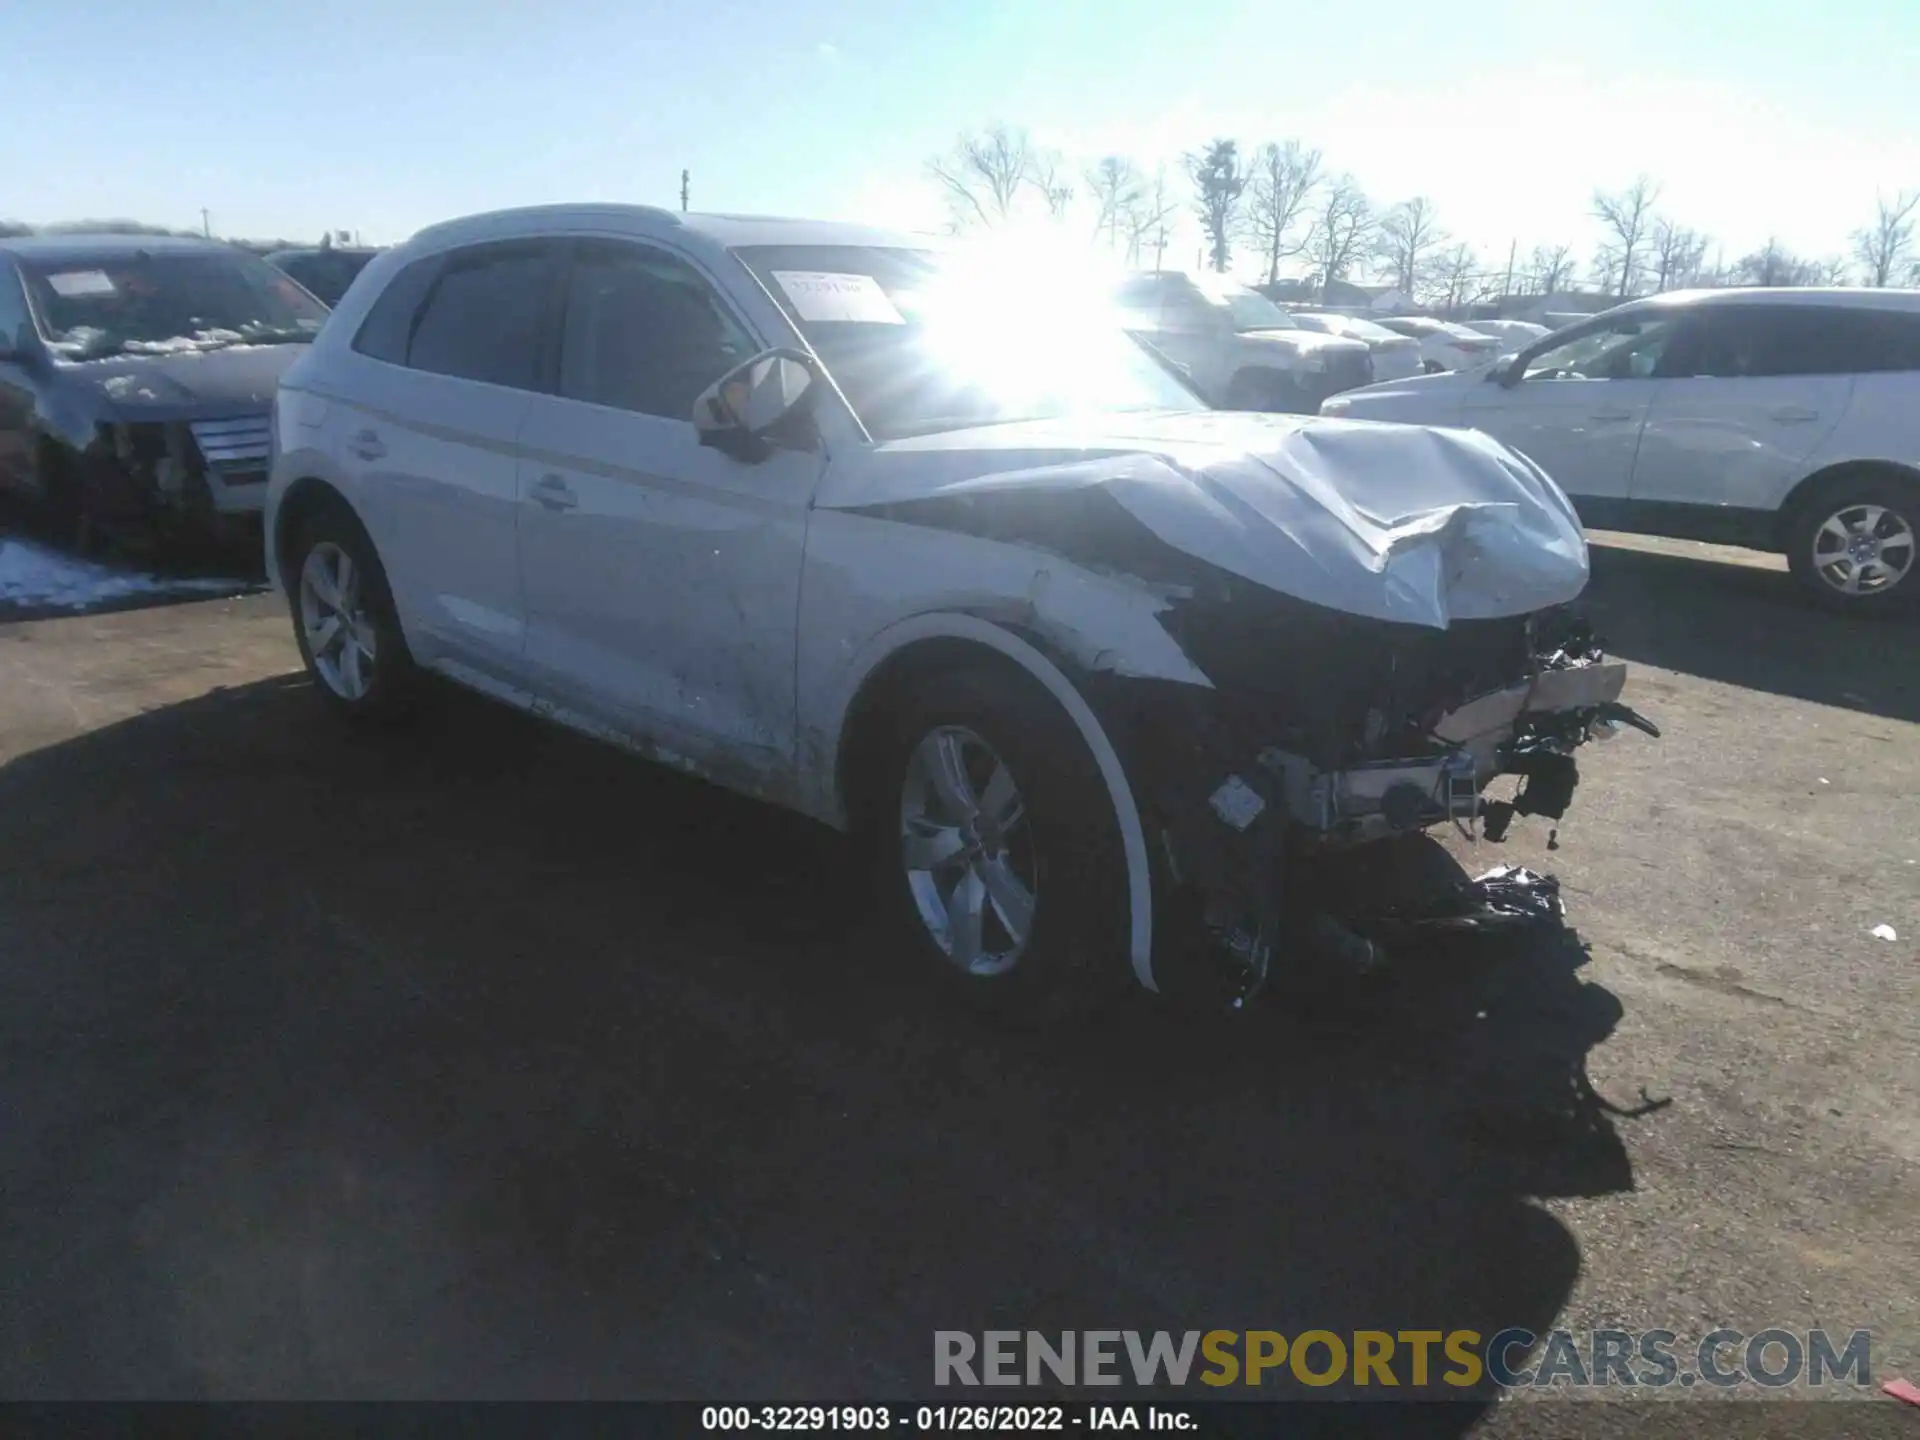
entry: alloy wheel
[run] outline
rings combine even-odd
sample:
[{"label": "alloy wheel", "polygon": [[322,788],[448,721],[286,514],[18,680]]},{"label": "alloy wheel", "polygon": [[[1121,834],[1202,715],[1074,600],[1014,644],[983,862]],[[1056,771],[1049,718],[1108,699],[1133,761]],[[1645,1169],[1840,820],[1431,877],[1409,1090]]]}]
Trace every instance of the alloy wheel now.
[{"label": "alloy wheel", "polygon": [[1004,974],[1018,963],[1031,941],[1038,902],[1038,878],[1025,801],[1009,766],[983,738],[965,727],[946,726],[927,733],[909,755],[900,802],[900,854],[906,882],[925,930],[943,955],[964,972],[984,978]]},{"label": "alloy wheel", "polygon": [[1865,596],[1885,592],[1898,585],[1913,568],[1916,538],[1911,524],[1898,512],[1877,504],[1863,503],[1843,507],[1834,513],[1813,533],[1812,556],[1815,569],[1825,583],[1847,596]]},{"label": "alloy wheel", "polygon": [[376,642],[374,626],[363,596],[359,570],[346,550],[331,541],[323,541],[310,548],[302,568],[299,591],[300,621],[317,677],[339,698],[349,701],[363,700],[371,689],[375,674]]}]

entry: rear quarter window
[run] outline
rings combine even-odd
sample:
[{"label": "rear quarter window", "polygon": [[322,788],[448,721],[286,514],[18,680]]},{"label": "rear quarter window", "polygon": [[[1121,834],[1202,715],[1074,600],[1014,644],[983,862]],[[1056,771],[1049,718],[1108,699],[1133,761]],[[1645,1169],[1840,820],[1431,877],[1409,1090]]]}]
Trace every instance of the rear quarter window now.
[{"label": "rear quarter window", "polygon": [[387,363],[404,366],[416,318],[440,271],[444,256],[431,256],[404,267],[392,278],[376,300],[352,341],[352,348],[361,354]]}]

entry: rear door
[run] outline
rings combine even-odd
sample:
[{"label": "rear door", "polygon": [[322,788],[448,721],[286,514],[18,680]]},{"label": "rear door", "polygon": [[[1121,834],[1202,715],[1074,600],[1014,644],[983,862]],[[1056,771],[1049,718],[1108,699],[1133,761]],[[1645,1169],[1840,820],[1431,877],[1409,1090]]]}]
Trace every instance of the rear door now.
[{"label": "rear door", "polygon": [[1688,333],[1670,350],[1638,452],[1630,493],[1636,502],[1706,506],[1729,510],[1772,511],[1802,473],[1804,464],[1837,424],[1849,404],[1856,370],[1862,368],[1862,343],[1853,335],[1864,312],[1814,304],[1704,305],[1696,307]]},{"label": "rear door", "polygon": [[1524,355],[1521,379],[1506,386],[1491,378],[1467,385],[1463,400],[1463,424],[1487,432],[1535,461],[1572,497],[1619,501],[1628,497],[1641,433],[1660,382],[1654,377],[1666,348],[1675,335],[1679,313],[1671,309],[1644,308],[1599,319],[1565,333],[1545,348]]},{"label": "rear door", "polygon": [[518,439],[535,391],[549,383],[545,338],[560,241],[526,240],[479,245],[425,258],[394,278],[354,339],[360,356],[336,433],[342,462],[351,472],[409,634],[422,659],[448,661],[502,680],[513,680],[521,663],[525,623],[517,545]]},{"label": "rear door", "polygon": [[661,244],[610,238],[577,239],[561,305],[556,395],[534,400],[523,434],[518,490],[529,660],[540,689],[619,734],[662,745],[707,773],[750,790],[787,779],[793,751],[795,630],[807,511],[824,465],[823,450],[778,450],[750,465],[700,443],[691,418],[700,391],[762,348],[762,341],[695,261]]}]

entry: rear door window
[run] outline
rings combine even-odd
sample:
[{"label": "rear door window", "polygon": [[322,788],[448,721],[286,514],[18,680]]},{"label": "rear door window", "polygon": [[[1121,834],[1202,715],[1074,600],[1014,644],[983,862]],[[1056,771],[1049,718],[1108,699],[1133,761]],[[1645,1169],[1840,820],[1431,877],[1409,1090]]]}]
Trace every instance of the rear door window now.
[{"label": "rear door window", "polygon": [[473,248],[449,255],[413,328],[406,361],[408,367],[446,376],[524,390],[541,389],[543,322],[555,273],[555,246],[548,242],[514,242]]},{"label": "rear door window", "polygon": [[1722,378],[1758,378],[1841,375],[1920,370],[1920,317],[1853,307],[1795,304],[1770,306],[1700,307],[1684,350],[1674,356],[1674,374]]}]

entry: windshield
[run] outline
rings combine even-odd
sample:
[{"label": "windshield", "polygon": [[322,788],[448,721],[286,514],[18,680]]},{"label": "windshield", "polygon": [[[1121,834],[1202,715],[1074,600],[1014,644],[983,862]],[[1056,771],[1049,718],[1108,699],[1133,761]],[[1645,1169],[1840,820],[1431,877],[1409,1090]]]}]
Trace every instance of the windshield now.
[{"label": "windshield", "polygon": [[1301,328],[1290,316],[1273,302],[1246,286],[1217,275],[1206,274],[1196,277],[1196,285],[1208,301],[1226,308],[1236,331],[1270,330],[1293,330]]},{"label": "windshield", "polygon": [[935,251],[865,246],[743,247],[736,252],[800,330],[873,437],[891,439],[984,425],[1112,412],[1207,408],[1166,366],[1123,332],[1105,294],[1030,270]]},{"label": "windshield", "polygon": [[122,353],[149,354],[212,349],[243,343],[309,342],[324,322],[327,311],[278,270],[241,251],[152,252],[131,251],[125,254],[60,260],[23,260],[20,265],[31,304],[45,339],[58,356],[81,360]]}]

